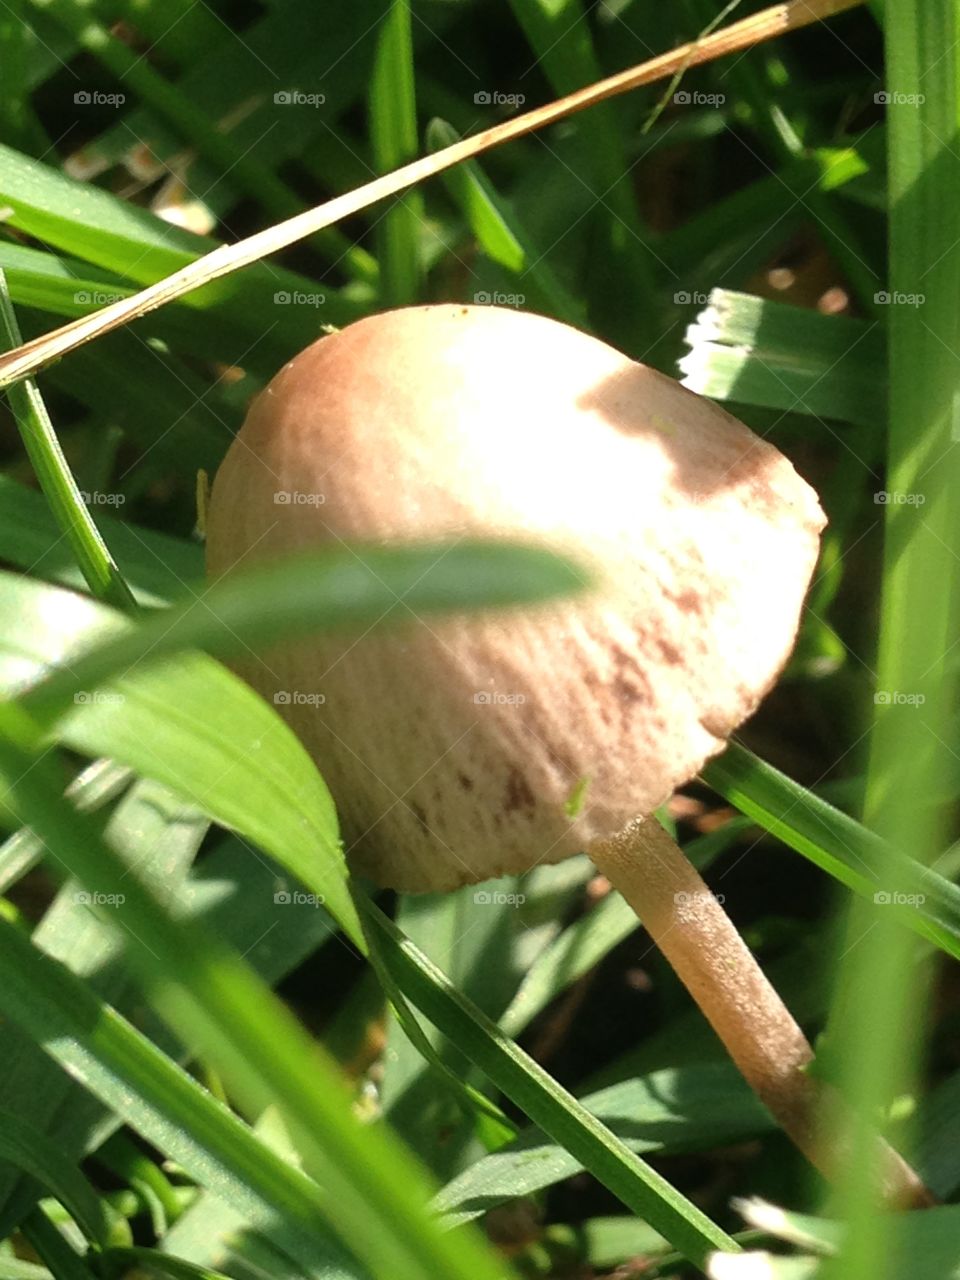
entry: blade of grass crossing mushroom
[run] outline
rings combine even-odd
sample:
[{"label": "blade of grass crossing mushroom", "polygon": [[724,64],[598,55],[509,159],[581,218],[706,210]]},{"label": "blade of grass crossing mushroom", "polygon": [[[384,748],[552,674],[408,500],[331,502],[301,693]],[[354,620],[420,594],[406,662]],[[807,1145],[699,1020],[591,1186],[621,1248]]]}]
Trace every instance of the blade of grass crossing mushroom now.
[{"label": "blade of grass crossing mushroom", "polygon": [[790,0],[733,24],[699,42],[688,44],[492,128],[472,138],[463,139],[436,155],[421,157],[397,170],[231,246],[224,246],[134,295],[26,344],[0,360],[0,387],[18,380],[97,336],[281,249],[445,169],[510,140],[532,132],[605,99],[670,76],[680,69],[721,57],[854,7],[862,0]]}]

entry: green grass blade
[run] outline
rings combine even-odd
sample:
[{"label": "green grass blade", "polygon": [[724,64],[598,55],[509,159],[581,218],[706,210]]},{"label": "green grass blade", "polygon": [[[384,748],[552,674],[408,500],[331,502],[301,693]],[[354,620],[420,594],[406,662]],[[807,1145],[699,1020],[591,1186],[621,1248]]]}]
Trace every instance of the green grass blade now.
[{"label": "green grass blade", "polygon": [[[907,1],[884,7],[887,93],[890,306],[888,323],[890,403],[886,487],[897,498],[885,506],[884,550],[875,702],[864,813],[866,822],[896,850],[908,850],[924,865],[934,860],[954,819],[944,800],[951,782],[959,678],[955,650],[960,629],[960,596],[955,587],[960,538],[960,381],[956,353],[960,346],[960,189],[956,153],[960,122],[960,78],[956,52],[960,38],[960,10],[954,0]],[[890,1220],[876,1216],[881,1191],[863,1170],[870,1170],[870,1120],[917,1086],[919,1048],[925,1025],[930,966],[916,966],[910,941],[888,911],[853,904],[828,1032],[843,1065],[842,1083],[862,1107],[841,1189],[842,1216],[850,1223],[839,1271],[852,1280],[874,1280],[899,1274],[889,1244]],[[879,867],[884,889],[897,887],[893,859],[884,855]]]},{"label": "green grass blade", "polygon": [[[29,379],[8,388],[7,394],[23,440],[40,484],[60,528],[66,538],[93,593],[119,608],[133,608],[134,600],[96,527],[68,465],[36,384]],[[4,273],[0,269],[0,349],[9,350],[21,344],[22,338],[10,300]]]},{"label": "green grass blade", "polygon": [[845,421],[877,429],[886,409],[883,333],[875,323],[844,316],[832,316],[723,289],[715,289],[683,339],[690,349],[678,364],[685,385],[695,392],[718,399]]},{"label": "green grass blade", "polygon": [[[526,304],[542,310],[560,320],[584,329],[588,327],[585,307],[562,282],[522,223],[515,209],[498,192],[478,161],[470,161],[442,173],[441,179],[460,209],[479,244],[488,257],[515,276],[517,287]],[[427,142],[432,150],[439,150],[456,142],[460,135],[445,121],[435,117],[427,128]]]},{"label": "green grass blade", "polygon": [[17,929],[0,919],[0,955],[8,980],[0,988],[0,1008],[102,1102],[189,1173],[197,1182],[229,1200],[253,1224],[268,1225],[277,1213],[283,1214],[290,1246],[308,1270],[337,1256],[323,1227],[321,1197],[313,1181],[276,1155],[235,1116],[68,971],[37,951]]},{"label": "green grass blade", "polygon": [[[231,673],[203,655],[190,652],[157,667],[136,671],[113,682],[109,690],[77,692],[68,712],[56,725],[57,737],[85,755],[108,757],[169,787],[221,823],[236,830],[272,854],[316,895],[358,945],[362,945],[360,926],[349,895],[334,806],[326,786],[296,736],[272,709]],[[0,641],[0,683],[23,685],[62,663],[65,655],[134,631],[131,626],[91,601],[10,576],[0,575]],[[70,658],[62,670],[78,669]]]},{"label": "green grass blade", "polygon": [[93,1260],[90,1254],[82,1258],[67,1240],[61,1231],[41,1208],[36,1208],[24,1222],[21,1228],[25,1238],[36,1254],[46,1263],[56,1280],[91,1280],[95,1273],[91,1264]]},{"label": "green grass blade", "polygon": [[[590,188],[592,212],[599,233],[588,285],[591,295],[591,311],[603,316],[609,338],[626,346],[627,351],[642,349],[642,335],[650,336],[649,310],[638,302],[654,295],[652,271],[656,259],[648,245],[650,236],[640,219],[629,178],[631,166],[627,161],[619,118],[607,103],[601,103],[576,118],[579,182]],[[559,96],[600,80],[602,74],[582,0],[511,0],[511,7],[529,43],[536,61]],[[488,86],[508,92],[513,86]],[[545,139],[540,139],[542,146],[551,146]]]},{"label": "green grass blade", "polygon": [[702,771],[706,781],[744,813],[755,819],[762,827],[871,903],[878,891],[893,899],[895,890],[908,898],[901,905],[891,900],[885,910],[893,918],[955,958],[960,959],[960,888],[911,858],[895,856],[878,835],[733,742],[719,759],[713,761]]},{"label": "green grass blade", "polygon": [[[581,1098],[580,1103],[614,1132],[632,1152],[643,1154],[660,1154],[693,1149],[706,1149],[755,1137],[774,1128],[773,1120],[730,1063],[658,1071]],[[510,1199],[533,1195],[579,1172],[583,1167],[564,1147],[548,1141],[540,1131],[525,1129],[510,1145],[476,1162],[442,1189],[434,1204],[453,1223],[469,1220]]]},{"label": "green grass blade", "polygon": [[[377,47],[369,93],[370,137],[374,168],[377,173],[388,172],[415,158],[418,148],[414,59],[409,0],[389,0],[389,6],[377,30]],[[380,302],[386,306],[402,306],[418,300],[422,284],[421,241],[426,224],[422,193],[411,191],[400,196],[378,224],[377,231],[381,269]]]},{"label": "green grass blade", "polygon": [[[113,800],[125,790],[131,779],[131,771],[108,760],[98,760],[80,772],[66,788],[65,795],[80,809],[92,811]],[[0,895],[7,893],[10,888],[43,858],[43,846],[28,828],[22,828],[7,839],[0,847]]]},{"label": "green grass blade", "polygon": [[[255,160],[222,129],[217,129],[187,97],[155,70],[151,64],[91,17],[90,11],[67,0],[31,0],[35,8],[40,8],[73,36],[79,45],[101,62],[115,80],[128,86],[165,121],[221,171],[231,173],[234,182],[279,220],[302,212],[303,202],[265,165]],[[344,261],[360,276],[374,276],[368,254],[357,247],[338,228],[326,228],[314,237],[318,247],[334,262]]]},{"label": "green grass blade", "polygon": [[380,936],[383,952],[405,994],[533,1121],[578,1160],[633,1211],[646,1218],[692,1261],[701,1263],[709,1249],[733,1247],[733,1241],[659,1175],[618,1141],[615,1136],[482,1014],[449,981],[370,901],[362,902],[366,921]]},{"label": "green grass blade", "polygon": [[0,1110],[0,1160],[7,1161],[42,1184],[69,1212],[90,1244],[104,1248],[129,1241],[129,1234],[122,1219],[111,1219],[105,1203],[76,1166],[64,1161],[56,1145],[48,1140],[43,1132],[6,1110]]},{"label": "green grass blade", "polygon": [[[156,890],[177,897],[209,825],[198,811],[186,807],[160,785],[141,781],[119,802],[106,827],[107,837],[131,867],[136,867]],[[78,1131],[86,1136],[93,1127],[82,1090],[10,1021],[0,1022],[0,1093],[7,1108],[45,1133],[64,1159],[82,1159],[87,1147],[73,1138]],[[130,974],[122,959],[122,947],[118,934],[85,904],[76,881],[69,881],[58,893],[31,935],[33,945],[64,964],[116,1008],[133,1007],[137,998]],[[15,1177],[10,1169],[0,1166],[0,1235],[14,1226],[34,1199],[30,1183]]]},{"label": "green grass blade", "polygon": [[[109,515],[102,515],[98,526],[110,553],[141,606],[169,603],[183,592],[184,584],[199,579],[203,573],[203,551],[197,543],[170,536]],[[6,561],[30,572],[31,576],[82,589],[84,582],[42,496],[6,476],[0,476],[0,555]]]}]

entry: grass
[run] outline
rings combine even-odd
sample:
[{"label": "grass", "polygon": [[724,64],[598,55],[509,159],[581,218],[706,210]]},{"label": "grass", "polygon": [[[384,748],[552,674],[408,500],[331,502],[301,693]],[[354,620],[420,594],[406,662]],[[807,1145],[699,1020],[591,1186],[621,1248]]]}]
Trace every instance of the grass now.
[{"label": "grass", "polygon": [[[0,856],[0,1278],[109,1277],[137,1269],[174,1277],[284,1275],[343,1280],[740,1274],[764,1251],[771,1275],[938,1280],[959,1266],[960,1110],[949,966],[960,956],[956,763],[958,251],[956,6],[908,3],[840,13],[826,22],[607,101],[347,216],[85,344],[7,391],[0,499],[0,760],[8,837]],[[795,657],[759,715],[670,810],[680,836],[818,1047],[814,1070],[840,1087],[863,1125],[832,1192],[816,1182],[739,1078],[635,921],[580,857],[489,886],[497,892],[374,898],[348,878],[333,796],[286,724],[222,664],[285,635],[367,626],[385,616],[525,605],[576,589],[580,579],[562,558],[497,544],[325,551],[206,586],[195,502],[198,470],[214,472],[255,391],[323,329],[398,304],[500,296],[586,329],[720,401],[788,454],[819,490],[831,520]],[[694,0],[677,7],[521,0],[502,6],[366,0],[323,13],[287,0],[159,6],[151,0],[25,2],[1,16],[0,343],[6,351],[369,180],[751,12]],[[912,1157],[945,1208],[881,1219],[864,1142],[877,1124]]]}]

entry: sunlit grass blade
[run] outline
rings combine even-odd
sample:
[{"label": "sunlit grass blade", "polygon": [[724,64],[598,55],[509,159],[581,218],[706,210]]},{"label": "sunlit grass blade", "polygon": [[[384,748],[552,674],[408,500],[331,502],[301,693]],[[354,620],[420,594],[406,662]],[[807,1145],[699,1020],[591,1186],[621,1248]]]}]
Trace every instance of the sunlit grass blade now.
[{"label": "sunlit grass blade", "polygon": [[678,362],[686,387],[713,398],[835,419],[876,428],[885,413],[885,356],[882,330],[874,323],[843,316],[825,316],[813,311],[717,288],[684,336],[690,352]]},{"label": "sunlit grass blade", "polygon": [[[773,1120],[730,1063],[660,1071],[580,1098],[580,1103],[618,1135],[630,1151],[643,1154],[665,1154],[692,1146],[706,1148],[757,1136],[773,1128]],[[469,1220],[508,1200],[535,1194],[577,1173],[583,1166],[562,1146],[548,1141],[540,1131],[525,1129],[510,1145],[474,1163],[442,1189],[434,1202],[451,1223]]]}]

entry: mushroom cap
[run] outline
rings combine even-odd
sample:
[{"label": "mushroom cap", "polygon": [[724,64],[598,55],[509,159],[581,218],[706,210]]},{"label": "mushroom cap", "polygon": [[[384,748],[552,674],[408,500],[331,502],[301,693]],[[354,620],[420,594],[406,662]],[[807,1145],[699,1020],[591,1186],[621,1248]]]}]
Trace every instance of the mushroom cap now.
[{"label": "mushroom cap", "polygon": [[717,406],[582,332],[535,314],[486,306],[433,305],[380,313],[317,341],[286,365],[254,402],[214,481],[208,516],[207,559],[214,578],[254,559],[341,539],[397,543],[469,536],[531,542],[556,549],[582,564],[591,587],[575,598],[533,607],[420,620],[399,602],[390,628],[289,644],[242,664],[241,674],[283,713],[313,755],[336,797],[350,862],[381,885],[416,891],[445,889],[562,859],[650,814],[722,748],[728,735],[752,713],[790,655],[825,520],[814,492],[779,452]]}]

